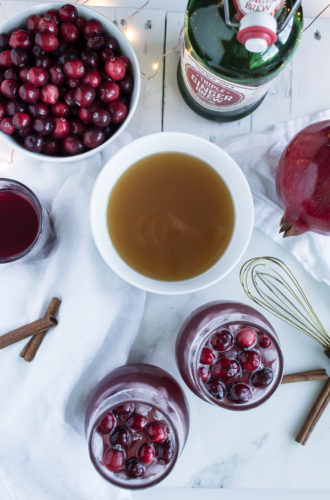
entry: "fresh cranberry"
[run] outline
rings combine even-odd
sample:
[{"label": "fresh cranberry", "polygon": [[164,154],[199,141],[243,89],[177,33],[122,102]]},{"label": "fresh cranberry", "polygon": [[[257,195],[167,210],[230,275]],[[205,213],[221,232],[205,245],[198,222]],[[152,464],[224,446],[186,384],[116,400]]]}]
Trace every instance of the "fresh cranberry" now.
[{"label": "fresh cranberry", "polygon": [[205,386],[207,390],[212,396],[218,400],[222,400],[225,396],[226,389],[225,385],[219,380],[213,378],[206,382]]},{"label": "fresh cranberry", "polygon": [[5,114],[5,108],[4,104],[0,103],[0,120],[2,120],[4,118]]},{"label": "fresh cranberry", "polygon": [[35,14],[28,17],[26,23],[26,27],[28,31],[32,31],[33,32],[37,31],[39,23],[39,22],[41,18],[39,15]]},{"label": "fresh cranberry", "polygon": [[126,72],[126,68],[124,63],[118,58],[114,57],[106,61],[105,66],[105,70],[108,75],[112,80],[117,81],[122,80],[124,77]]},{"label": "fresh cranberry", "polygon": [[33,67],[28,70],[26,78],[27,82],[28,82],[34,86],[38,87],[39,86],[44,86],[48,81],[48,74],[46,70],[42,68],[34,67]]},{"label": "fresh cranberry", "polygon": [[114,52],[110,49],[103,47],[100,53],[101,58],[104,62],[111,58],[115,57]]},{"label": "fresh cranberry", "polygon": [[251,374],[249,381],[254,387],[262,388],[267,386],[272,382],[273,378],[273,372],[271,368],[267,367],[264,368],[255,372]]},{"label": "fresh cranberry", "polygon": [[106,468],[113,472],[116,472],[122,469],[124,466],[126,455],[124,451],[119,449],[115,449],[109,448],[103,453],[102,461]]},{"label": "fresh cranberry", "polygon": [[95,104],[94,104],[88,108],[79,108],[78,113],[79,118],[85,123],[91,123],[94,111],[97,109],[97,105]]},{"label": "fresh cranberry", "polygon": [[54,130],[54,123],[52,118],[48,117],[38,117],[40,118],[36,118],[33,124],[33,130],[39,134],[43,136],[46,135],[51,135]]},{"label": "fresh cranberry", "polygon": [[49,112],[49,108],[43,103],[39,102],[35,104],[30,104],[28,108],[30,114],[35,118],[39,117],[43,117],[48,116]]},{"label": "fresh cranberry", "polygon": [[200,359],[200,363],[207,365],[211,365],[215,360],[216,359],[216,355],[213,351],[208,348],[203,348],[201,352]]},{"label": "fresh cranberry", "polygon": [[45,143],[43,138],[39,135],[35,133],[30,133],[25,137],[24,141],[24,145],[26,149],[32,152],[38,153],[42,151],[44,144]]},{"label": "fresh cranberry", "polygon": [[64,150],[68,153],[72,155],[76,155],[82,153],[84,150],[84,146],[81,139],[78,135],[69,135],[63,139],[63,142]]},{"label": "fresh cranberry", "polygon": [[51,110],[52,114],[57,117],[66,117],[69,115],[70,111],[68,106],[66,103],[58,101],[58,102],[52,105]]},{"label": "fresh cranberry", "polygon": [[41,91],[41,99],[45,104],[52,105],[56,103],[58,101],[59,97],[59,88],[53,84],[49,84],[45,86],[44,86]]},{"label": "fresh cranberry", "polygon": [[65,4],[59,9],[58,13],[60,20],[64,21],[65,22],[73,22],[77,19],[78,15],[78,12],[76,8],[71,4]]},{"label": "fresh cranberry", "polygon": [[48,32],[53,34],[56,35],[58,34],[58,26],[56,22],[54,20],[43,17],[44,18],[41,18],[39,22],[37,31],[42,32]]},{"label": "fresh cranberry", "polygon": [[[73,108],[77,106],[77,105],[74,99],[74,89],[69,89],[71,90],[66,91],[64,95],[64,100],[67,105],[71,108]],[[72,112],[72,109],[71,110]]]},{"label": "fresh cranberry", "polygon": [[126,75],[122,80],[118,82],[118,84],[122,93],[126,94],[130,94],[133,90],[133,88],[134,86],[132,77],[130,75]]},{"label": "fresh cranberry", "polygon": [[76,59],[65,62],[63,70],[65,75],[70,78],[78,78],[76,79],[83,77],[85,73],[85,69],[84,65],[82,61],[78,59]]},{"label": "fresh cranberry", "polygon": [[252,327],[246,326],[248,327],[244,327],[237,333],[236,340],[237,344],[243,348],[247,349],[252,347],[255,345],[257,337],[256,331]]},{"label": "fresh cranberry", "polygon": [[101,49],[104,44],[104,37],[101,35],[93,35],[89,37],[88,37],[86,41],[86,44],[87,48],[95,50],[97,50]]},{"label": "fresh cranberry", "polygon": [[5,106],[7,116],[13,117],[16,113],[20,112],[24,112],[26,111],[26,107],[24,103],[22,101],[18,100],[12,100],[8,102],[7,102]]},{"label": "fresh cranberry", "polygon": [[12,33],[9,40],[9,45],[13,48],[21,47],[26,49],[30,47],[31,43],[31,40],[29,32],[25,30],[17,30]]},{"label": "fresh cranberry", "polygon": [[53,34],[48,32],[37,32],[35,36],[35,44],[40,47],[40,48],[46,52],[52,52],[56,50],[58,46],[59,42],[57,37]]},{"label": "fresh cranberry", "polygon": [[82,82],[91,86],[94,88],[98,87],[100,85],[101,81],[101,76],[99,72],[95,69],[88,69],[83,77]]},{"label": "fresh cranberry", "polygon": [[271,344],[271,339],[265,334],[261,334],[259,337],[259,345],[263,348],[268,348]]},{"label": "fresh cranberry", "polygon": [[55,117],[54,120],[54,127],[55,125],[54,132],[54,137],[57,138],[62,138],[66,137],[69,133],[70,132],[70,128],[68,122],[65,118],[61,117]]},{"label": "fresh cranberry", "polygon": [[154,459],[155,455],[155,451],[152,445],[145,443],[140,447],[138,451],[138,455],[142,463],[146,464],[151,463]]},{"label": "fresh cranberry", "polygon": [[15,128],[10,117],[6,117],[2,119],[0,125],[0,130],[4,133],[8,135],[14,134]]},{"label": "fresh cranberry", "polygon": [[56,85],[59,85],[64,82],[65,78],[62,68],[59,66],[53,66],[49,69],[49,73],[51,82],[52,83]]},{"label": "fresh cranberry", "polygon": [[120,90],[119,86],[115,82],[111,82],[103,81],[99,87],[98,89],[98,93],[99,99],[103,102],[108,103],[116,100],[119,96]]},{"label": "fresh cranberry", "polygon": [[90,19],[92,20],[87,21],[84,26],[83,33],[85,37],[89,37],[93,35],[102,34],[103,29],[102,25],[99,21],[95,19]]},{"label": "fresh cranberry", "polygon": [[29,70],[29,68],[21,68],[19,71],[19,77],[21,81],[26,82],[27,80],[27,74]]},{"label": "fresh cranberry", "polygon": [[28,64],[29,60],[29,54],[27,50],[20,47],[15,48],[11,49],[10,54],[11,59],[13,64],[21,68],[24,67]]},{"label": "fresh cranberry", "polygon": [[110,441],[113,446],[117,445],[126,446],[129,444],[130,436],[128,429],[123,426],[118,426],[114,431],[110,437]]},{"label": "fresh cranberry", "polygon": [[[86,126],[81,120],[77,119],[74,119],[70,121],[70,129],[72,133],[72,134],[80,136],[82,136],[85,130],[86,130]],[[82,109],[84,108],[79,108]]]},{"label": "fresh cranberry", "polygon": [[59,147],[59,143],[56,139],[47,137],[45,140],[45,144],[43,149],[43,153],[47,155],[53,155],[57,152]]},{"label": "fresh cranberry", "polygon": [[118,57],[122,62],[125,66],[126,70],[129,68],[130,64],[130,63],[127,57],[126,57],[122,55],[118,56]]},{"label": "fresh cranberry", "polygon": [[91,105],[95,99],[96,93],[94,88],[88,85],[84,84],[83,84],[78,87],[75,90],[73,95],[76,102],[79,106],[83,107],[87,107]]},{"label": "fresh cranberry", "polygon": [[39,88],[37,88],[28,83],[24,83],[19,87],[18,92],[20,97],[24,102],[29,103],[35,103],[39,100],[40,92]]},{"label": "fresh cranberry", "polygon": [[254,371],[258,369],[260,365],[261,361],[261,357],[259,352],[254,350],[250,350],[252,351],[244,351],[240,353],[238,357],[241,364],[243,368],[247,371]]},{"label": "fresh cranberry", "polygon": [[173,446],[169,439],[162,443],[157,445],[156,450],[156,454],[158,462],[162,464],[168,464],[173,458],[175,454],[175,451]]},{"label": "fresh cranberry", "polygon": [[211,374],[210,369],[205,366],[201,367],[199,367],[199,374],[202,381],[204,382],[208,380],[210,378]]},{"label": "fresh cranberry", "polygon": [[3,50],[0,54],[0,66],[11,67],[13,64],[11,57],[11,50],[7,49],[8,50]]},{"label": "fresh cranberry", "polygon": [[30,123],[30,118],[28,114],[24,112],[17,112],[13,117],[12,122],[14,126],[16,129],[20,129],[28,127]]},{"label": "fresh cranberry", "polygon": [[114,37],[110,36],[106,36],[105,39],[104,43],[104,47],[110,49],[115,52],[119,49],[118,43],[116,39]]},{"label": "fresh cranberry", "polygon": [[130,402],[126,402],[122,404],[113,409],[113,412],[117,415],[124,416],[128,416],[132,413],[133,413],[135,406],[134,408],[134,403]]},{"label": "fresh cranberry", "polygon": [[145,467],[137,458],[133,457],[126,462],[125,466],[125,470],[128,476],[135,478],[141,477],[144,473],[145,471]]},{"label": "fresh cranberry", "polygon": [[3,50],[8,48],[9,46],[9,35],[5,33],[1,33],[0,36],[0,50]]},{"label": "fresh cranberry", "polygon": [[13,99],[17,96],[18,88],[18,83],[14,80],[6,80],[2,81],[1,86],[0,85],[2,95],[9,99]]},{"label": "fresh cranberry", "polygon": [[111,120],[111,117],[109,112],[103,109],[99,108],[94,111],[94,112],[92,116],[92,121],[95,126],[103,128],[108,126]]},{"label": "fresh cranberry", "polygon": [[104,142],[105,136],[104,132],[100,129],[95,127],[92,127],[85,131],[83,135],[83,144],[87,147],[91,149],[98,147],[98,146]]},{"label": "fresh cranberry", "polygon": [[126,422],[129,427],[133,430],[137,430],[138,431],[143,430],[146,426],[148,422],[148,420],[146,416],[137,413],[133,413],[127,420]]},{"label": "fresh cranberry", "polygon": [[108,412],[101,420],[98,425],[96,429],[100,434],[106,434],[110,433],[113,428],[115,427],[116,423],[116,418],[113,414],[112,412]]},{"label": "fresh cranberry", "polygon": [[234,359],[227,358],[223,357],[218,360],[212,367],[212,372],[215,377],[226,380],[233,378],[240,374],[240,366],[238,362]]},{"label": "fresh cranberry", "polygon": [[83,20],[81,17],[78,17],[75,21],[75,23],[77,27],[80,31],[83,31],[83,28],[85,24],[84,18]]},{"label": "fresh cranberry", "polygon": [[84,64],[93,68],[97,68],[99,59],[97,52],[93,50],[89,49],[86,49],[81,52],[81,58]]},{"label": "fresh cranberry", "polygon": [[60,27],[60,35],[62,40],[69,43],[73,43],[77,41],[79,37],[79,33],[78,29],[76,25],[72,23],[62,23]]},{"label": "fresh cranberry", "polygon": [[220,332],[216,332],[216,333],[212,335],[210,342],[212,346],[216,351],[223,352],[227,351],[233,347],[234,343],[233,335],[227,330],[221,330]]},{"label": "fresh cranberry", "polygon": [[36,58],[35,63],[36,66],[48,70],[50,69],[53,63],[52,59],[46,55],[41,55],[40,57]]},{"label": "fresh cranberry", "polygon": [[148,435],[152,441],[156,443],[160,443],[164,441],[167,437],[167,433],[164,425],[160,423],[157,422],[153,422],[148,425],[147,431]]},{"label": "fresh cranberry", "polygon": [[44,15],[45,20],[46,19],[53,20],[57,23],[55,24],[59,24],[60,20],[59,14],[58,10],[53,9],[49,9]]},{"label": "fresh cranberry", "polygon": [[122,122],[126,117],[128,113],[128,109],[126,105],[118,100],[116,101],[110,102],[107,107],[107,110],[110,112],[111,118],[113,124],[118,124]]},{"label": "fresh cranberry", "polygon": [[228,389],[227,394],[229,400],[234,403],[241,404],[247,403],[252,397],[252,391],[249,385],[248,385],[244,383],[235,383],[230,385]]},{"label": "fresh cranberry", "polygon": [[5,80],[13,80],[17,81],[19,79],[17,74],[16,70],[12,68],[9,68],[5,70],[3,78]]}]

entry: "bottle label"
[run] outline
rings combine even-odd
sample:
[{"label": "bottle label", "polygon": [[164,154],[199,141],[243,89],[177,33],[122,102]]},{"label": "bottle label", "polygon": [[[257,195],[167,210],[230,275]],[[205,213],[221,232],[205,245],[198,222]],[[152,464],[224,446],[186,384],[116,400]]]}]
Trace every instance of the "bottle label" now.
[{"label": "bottle label", "polygon": [[235,111],[258,102],[266,93],[272,81],[257,87],[253,87],[232,82],[216,75],[212,73],[200,65],[183,45],[182,48],[181,67],[181,71],[185,85],[191,97],[200,105],[208,110],[219,111],[224,112]]},{"label": "bottle label", "polygon": [[271,15],[279,9],[283,5],[284,0],[234,0],[234,4],[237,10],[237,18],[240,19],[245,15],[255,12],[259,12],[271,14]]}]

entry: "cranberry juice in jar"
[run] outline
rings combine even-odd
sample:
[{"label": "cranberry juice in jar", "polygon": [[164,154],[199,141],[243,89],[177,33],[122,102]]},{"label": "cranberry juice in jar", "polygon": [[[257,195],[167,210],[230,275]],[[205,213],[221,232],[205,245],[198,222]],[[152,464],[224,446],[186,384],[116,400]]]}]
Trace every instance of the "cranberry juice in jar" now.
[{"label": "cranberry juice in jar", "polygon": [[179,385],[169,373],[153,365],[143,364],[132,364],[117,368],[102,380],[93,391],[86,413],[85,426],[90,457],[94,466],[103,477],[117,486],[134,489],[152,486],[166,477],[172,469],[186,442],[189,426],[189,413],[186,399]]},{"label": "cranberry juice in jar", "polygon": [[268,399],[278,386],[283,374],[283,358],[276,333],[266,318],[255,309],[242,303],[220,301],[206,304],[191,313],[182,326],[177,337],[176,348],[177,363],[182,376],[189,388],[198,396],[208,402],[232,410],[244,410],[254,408]]}]

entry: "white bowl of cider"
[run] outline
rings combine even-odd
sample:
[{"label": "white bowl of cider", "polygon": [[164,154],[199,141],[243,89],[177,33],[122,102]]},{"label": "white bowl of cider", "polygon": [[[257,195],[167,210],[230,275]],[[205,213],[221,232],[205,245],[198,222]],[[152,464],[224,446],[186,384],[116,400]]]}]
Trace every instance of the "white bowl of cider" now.
[{"label": "white bowl of cider", "polygon": [[97,247],[105,262],[122,278],[136,287],[155,293],[168,294],[180,294],[193,292],[210,286],[230,272],[245,252],[252,233],[254,213],[253,200],[247,180],[236,162],[224,151],[212,143],[199,137],[187,134],[169,132],[147,135],[132,142],[116,153],[106,164],[97,179],[92,194],[90,212],[92,233]]}]

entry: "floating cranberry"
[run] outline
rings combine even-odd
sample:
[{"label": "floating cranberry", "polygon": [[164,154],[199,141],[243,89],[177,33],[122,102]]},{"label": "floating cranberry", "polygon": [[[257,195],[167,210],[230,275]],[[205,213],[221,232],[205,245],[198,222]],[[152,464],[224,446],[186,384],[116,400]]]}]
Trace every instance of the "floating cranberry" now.
[{"label": "floating cranberry", "polygon": [[87,48],[95,50],[97,50],[101,49],[104,44],[104,37],[101,35],[94,35],[87,38],[86,43]]},{"label": "floating cranberry", "polygon": [[122,93],[126,94],[130,94],[133,90],[133,88],[134,86],[132,77],[130,75],[126,75],[122,80],[118,82],[118,84]]},{"label": "floating cranberry", "polygon": [[119,449],[115,449],[109,448],[103,453],[102,461],[106,468],[113,472],[117,472],[123,468],[125,463],[126,455],[124,451]]},{"label": "floating cranberry", "polygon": [[59,9],[58,13],[60,20],[67,22],[74,22],[78,17],[78,12],[76,8],[71,4],[65,4]]},{"label": "floating cranberry", "polygon": [[144,429],[146,426],[148,422],[148,420],[146,416],[137,413],[133,413],[127,420],[126,422],[129,427],[133,430],[139,431]]},{"label": "floating cranberry", "polygon": [[40,117],[36,118],[33,124],[33,130],[39,134],[43,136],[46,135],[50,135],[54,130],[55,125],[51,117]]},{"label": "floating cranberry", "polygon": [[205,366],[199,368],[199,374],[202,381],[204,382],[208,380],[210,378],[211,374],[210,369]]},{"label": "floating cranberry", "polygon": [[11,49],[10,54],[11,59],[13,64],[18,67],[22,68],[28,64],[29,60],[29,55],[27,50],[20,47],[15,48]]},{"label": "floating cranberry", "polygon": [[102,434],[106,434],[110,433],[113,428],[115,427],[116,423],[116,418],[113,414],[112,412],[108,412],[101,420],[97,426],[96,431]]},{"label": "floating cranberry", "polygon": [[205,386],[207,390],[212,396],[218,400],[220,400],[224,399],[225,395],[226,389],[225,385],[219,380],[217,379],[210,379],[210,380],[206,382]]},{"label": "floating cranberry", "polygon": [[0,87],[2,95],[9,99],[13,99],[17,96],[18,88],[18,83],[14,80],[5,80],[1,82],[1,87]]},{"label": "floating cranberry", "polygon": [[59,66],[52,66],[49,70],[50,79],[52,84],[58,85],[64,82],[65,78],[62,68]]},{"label": "floating cranberry", "polygon": [[215,360],[216,359],[216,355],[211,349],[207,348],[203,348],[201,352],[200,359],[200,363],[207,365],[211,365]]},{"label": "floating cranberry", "polygon": [[10,117],[6,117],[2,119],[0,125],[0,130],[4,133],[8,135],[14,134],[15,128]]},{"label": "floating cranberry", "polygon": [[68,116],[70,111],[68,106],[66,103],[57,101],[55,104],[52,105],[51,110],[52,114],[57,117],[66,117]]},{"label": "floating cranberry", "polygon": [[138,451],[138,455],[142,463],[147,464],[151,463],[154,459],[155,455],[155,451],[152,445],[145,443],[140,447]]},{"label": "floating cranberry", "polygon": [[265,334],[261,334],[259,337],[259,345],[263,348],[268,348],[271,344],[271,339]]},{"label": "floating cranberry", "polygon": [[160,423],[156,422],[153,422],[148,425],[147,431],[148,435],[153,442],[159,443],[163,442],[166,438],[167,437],[167,433],[164,425]]},{"label": "floating cranberry", "polygon": [[85,73],[85,69],[84,65],[82,61],[78,59],[74,59],[66,62],[65,62],[63,70],[65,75],[70,78],[78,78],[76,79],[83,77]]},{"label": "floating cranberry", "polygon": [[75,24],[71,23],[62,23],[60,27],[60,35],[63,41],[71,43],[73,43],[78,40],[79,36],[79,32],[78,29]]},{"label": "floating cranberry", "polygon": [[112,58],[105,62],[105,70],[108,75],[112,80],[117,81],[121,80],[124,78],[126,71],[125,63],[118,58]]},{"label": "floating cranberry", "polygon": [[156,455],[159,463],[166,464],[168,464],[173,458],[175,454],[175,451],[173,446],[170,441],[170,440],[167,439],[166,441],[162,443],[157,445],[156,450]]},{"label": "floating cranberry", "polygon": [[37,31],[42,32],[48,32],[53,34],[56,35],[58,34],[58,27],[57,23],[53,20],[52,19],[48,19],[44,17],[45,18],[41,18],[39,22]]},{"label": "floating cranberry", "polygon": [[28,31],[32,31],[33,32],[37,31],[39,23],[39,22],[41,18],[39,15],[35,14],[28,17],[26,23],[26,27]]},{"label": "floating cranberry", "polygon": [[27,82],[28,82],[32,85],[37,87],[40,86],[44,86],[48,81],[48,74],[46,70],[42,68],[38,67],[31,67],[27,73],[26,78]]},{"label": "floating cranberry", "polygon": [[233,383],[235,384],[231,384],[228,390],[227,394],[228,398],[231,402],[239,404],[243,404],[248,403],[251,399],[253,394],[251,389],[250,386],[244,383]]},{"label": "floating cranberry", "polygon": [[99,99],[103,102],[108,103],[116,100],[119,96],[120,90],[119,86],[115,82],[111,82],[103,81],[99,87],[98,89],[98,93]]},{"label": "floating cranberry", "polygon": [[59,42],[57,37],[53,34],[48,32],[37,32],[35,36],[35,44],[40,47],[40,48],[46,52],[51,52],[56,50],[58,46]]},{"label": "floating cranberry", "polygon": [[130,436],[128,429],[123,426],[118,426],[114,431],[110,437],[110,441],[113,446],[117,445],[126,446],[129,444]]},{"label": "floating cranberry", "polygon": [[271,368],[267,367],[264,368],[255,372],[251,374],[249,381],[254,387],[261,388],[268,386],[272,381],[273,379],[273,372]]},{"label": "floating cranberry", "polygon": [[87,107],[91,105],[95,99],[96,93],[94,88],[88,85],[84,84],[81,85],[75,89],[73,96],[77,104],[82,107]]},{"label": "floating cranberry", "polygon": [[87,84],[94,88],[98,87],[100,85],[101,81],[101,76],[99,72],[95,69],[88,69],[82,79],[83,84]]},{"label": "floating cranberry", "polygon": [[256,342],[257,336],[255,329],[249,326],[241,328],[237,334],[236,339],[237,344],[243,348],[247,349],[252,347],[254,346]]},{"label": "floating cranberry", "polygon": [[122,404],[113,409],[113,411],[116,415],[125,416],[129,416],[134,410],[134,403],[130,402],[126,402]]},{"label": "floating cranberry", "polygon": [[30,118],[28,114],[24,112],[17,112],[13,117],[12,122],[15,128],[18,129],[22,129],[28,127],[30,123]]},{"label": "floating cranberry", "polygon": [[30,104],[28,108],[30,114],[35,118],[39,117],[43,117],[48,116],[49,112],[49,108],[43,103],[39,102],[35,104]]},{"label": "floating cranberry", "polygon": [[97,52],[91,49],[86,49],[81,52],[81,58],[83,62],[86,66],[91,66],[89,67],[97,68],[99,58]]},{"label": "floating cranberry", "polygon": [[52,105],[56,103],[58,101],[59,97],[59,91],[58,87],[53,84],[49,84],[45,86],[44,86],[41,91],[41,99],[45,104]]},{"label": "floating cranberry", "polygon": [[39,135],[35,133],[31,133],[26,136],[24,140],[24,144],[25,148],[32,152],[38,153],[42,151],[44,144],[44,139]]},{"label": "floating cranberry", "polygon": [[244,351],[240,353],[238,357],[241,364],[243,368],[247,371],[254,371],[258,369],[261,363],[261,357],[259,352],[257,351],[253,350],[251,351]]},{"label": "floating cranberry", "polygon": [[240,366],[238,362],[234,359],[222,357],[212,366],[212,372],[215,377],[220,378],[226,380],[233,378],[239,375],[241,370],[240,371]]},{"label": "floating cranberry", "polygon": [[119,124],[123,122],[126,117],[128,113],[128,111],[127,106],[123,103],[118,100],[116,101],[110,102],[107,107],[107,109],[110,113],[112,122],[114,124]]},{"label": "floating cranberry", "polygon": [[9,45],[13,48],[15,48],[20,47],[25,49],[29,48],[31,44],[31,40],[29,32],[25,30],[17,30],[12,33],[9,40]]},{"label": "floating cranberry", "polygon": [[125,466],[125,470],[128,476],[135,478],[137,478],[143,476],[145,469],[144,465],[137,459],[137,458],[133,457],[126,462]]},{"label": "floating cranberry", "polygon": [[92,127],[84,132],[83,137],[83,144],[87,147],[91,149],[95,148],[102,144],[105,138],[105,134],[104,133],[101,129],[94,127]]},{"label": "floating cranberry", "polygon": [[47,137],[45,140],[45,144],[43,148],[43,153],[49,155],[53,155],[58,151],[59,147],[59,143],[56,139]]},{"label": "floating cranberry", "polygon": [[13,64],[11,57],[11,50],[7,49],[8,50],[3,50],[0,54],[0,66],[11,67]]},{"label": "floating cranberry", "polygon": [[82,153],[84,150],[84,146],[81,139],[78,135],[69,135],[63,139],[63,143],[64,149],[68,154],[74,155]]},{"label": "floating cranberry", "polygon": [[54,132],[54,137],[57,138],[63,138],[67,136],[69,134],[70,130],[68,122],[65,118],[61,117],[55,117],[54,120],[54,127],[55,125]]},{"label": "floating cranberry", "polygon": [[227,351],[233,347],[234,343],[233,335],[227,330],[222,330],[219,332],[217,332],[212,335],[210,342],[212,346],[215,350],[219,352],[223,352]]},{"label": "floating cranberry", "polygon": [[99,21],[95,19],[91,19],[85,23],[83,30],[83,35],[84,33],[85,37],[89,37],[93,35],[102,34],[103,29],[102,25]]}]

